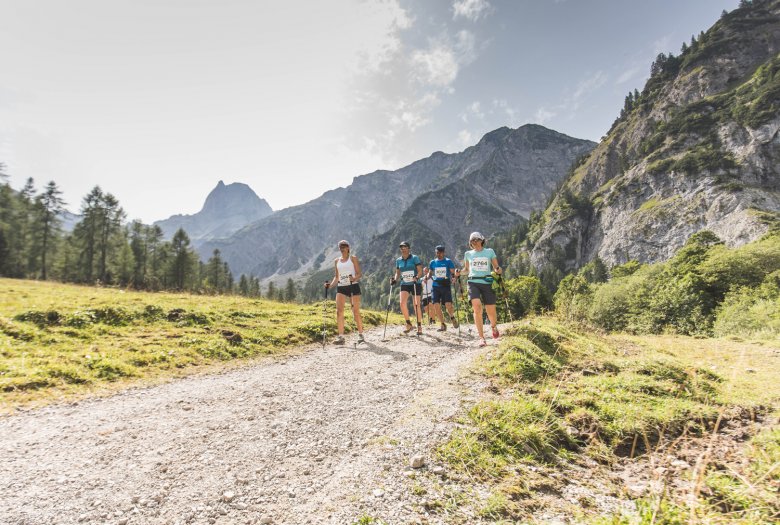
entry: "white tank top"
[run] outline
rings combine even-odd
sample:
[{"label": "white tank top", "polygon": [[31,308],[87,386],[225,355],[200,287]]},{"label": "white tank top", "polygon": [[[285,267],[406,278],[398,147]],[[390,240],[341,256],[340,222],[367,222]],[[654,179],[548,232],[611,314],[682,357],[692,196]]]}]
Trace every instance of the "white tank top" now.
[{"label": "white tank top", "polygon": [[351,285],[349,277],[351,275],[355,277],[357,273],[351,256],[349,256],[348,260],[344,262],[339,258],[337,262],[337,266],[339,277],[338,286],[347,286]]}]

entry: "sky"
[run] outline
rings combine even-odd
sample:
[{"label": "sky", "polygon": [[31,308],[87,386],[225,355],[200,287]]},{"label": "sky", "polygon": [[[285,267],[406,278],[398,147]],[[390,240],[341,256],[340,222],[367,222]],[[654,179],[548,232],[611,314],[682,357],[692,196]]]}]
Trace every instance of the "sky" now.
[{"label": "sky", "polygon": [[196,213],[218,181],[247,183],[276,210],[306,202],[331,189],[349,185],[354,177],[380,169],[397,169],[437,151],[458,152],[478,142],[483,134],[500,127],[536,123],[574,137],[599,141],[614,121],[628,92],[644,87],[653,59],[661,52],[678,54],[681,46],[739,4],[737,0],[284,0],[0,0],[0,159],[15,189],[31,176],[40,189],[51,179],[59,185],[70,210],[77,212],[85,194],[96,184],[117,197],[130,218],[150,223],[177,213]]}]

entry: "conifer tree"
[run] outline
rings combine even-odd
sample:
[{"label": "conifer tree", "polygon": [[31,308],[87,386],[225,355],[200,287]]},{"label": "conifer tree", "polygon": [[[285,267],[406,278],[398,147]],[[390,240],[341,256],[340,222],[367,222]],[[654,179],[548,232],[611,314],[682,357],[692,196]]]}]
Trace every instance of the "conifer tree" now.
[{"label": "conifer tree", "polygon": [[292,278],[289,278],[286,284],[284,296],[284,300],[291,302],[295,301],[297,295],[296,291],[296,287],[294,282]]},{"label": "conifer tree", "polygon": [[34,251],[40,255],[40,274],[43,281],[48,279],[48,263],[52,260],[47,257],[54,247],[54,242],[60,233],[60,223],[59,214],[63,211],[65,202],[61,197],[62,193],[54,181],[50,181],[43,193],[36,198],[35,215],[35,237],[39,242],[39,246]]},{"label": "conifer tree", "polygon": [[206,269],[205,280],[207,288],[208,288],[218,293],[224,289],[225,283],[223,266],[223,262],[221,258],[221,253],[219,249],[214,249],[212,256],[206,263]]},{"label": "conifer tree", "polygon": [[243,296],[249,296],[249,281],[245,274],[241,274],[239,281],[238,288],[239,293]]},{"label": "conifer tree", "polygon": [[190,239],[184,230],[181,227],[174,235],[171,244],[171,256],[170,267],[171,285],[178,290],[184,290],[193,275],[193,265],[194,255],[190,248]]}]

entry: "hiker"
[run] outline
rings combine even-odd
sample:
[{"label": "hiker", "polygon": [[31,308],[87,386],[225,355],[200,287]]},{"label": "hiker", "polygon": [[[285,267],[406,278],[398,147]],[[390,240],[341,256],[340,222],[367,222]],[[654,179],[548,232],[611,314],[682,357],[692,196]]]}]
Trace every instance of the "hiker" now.
[{"label": "hiker", "polygon": [[350,298],[351,306],[358,333],[357,343],[364,343],[363,326],[360,312],[361,292],[359,282],[362,275],[360,264],[357,257],[350,254],[350,246],[347,240],[342,240],[337,244],[342,255],[334,260],[335,274],[333,280],[324,284],[327,289],[337,284],[336,290],[337,322],[338,336],[333,342],[338,345],[345,344],[344,333],[344,308],[346,297]]},{"label": "hiker", "polygon": [[464,270],[467,274],[469,297],[471,301],[474,320],[480,340],[479,347],[486,345],[483,329],[482,307],[483,303],[492,328],[492,335],[494,339],[500,337],[497,327],[496,296],[492,289],[493,278],[490,270],[501,276],[502,270],[498,263],[495,252],[490,248],[484,248],[485,238],[480,232],[472,232],[469,238],[469,245],[472,249],[466,252],[464,258]]},{"label": "hiker", "polygon": [[459,322],[453,310],[451,285],[453,280],[459,276],[459,271],[457,270],[453,261],[445,256],[445,247],[442,245],[437,245],[435,249],[436,253],[436,258],[430,261],[429,268],[429,273],[432,278],[432,299],[434,312],[440,323],[440,328],[436,331],[446,331],[447,327],[444,318],[441,304],[444,304],[454,328],[458,328]]},{"label": "hiker", "polygon": [[420,308],[420,298],[422,291],[422,287],[419,281],[422,276],[422,263],[420,259],[417,255],[411,254],[410,245],[407,241],[403,241],[399,245],[401,256],[395,260],[395,271],[394,275],[391,279],[391,286],[400,280],[401,284],[400,299],[400,305],[402,313],[405,319],[406,326],[403,332],[408,334],[413,328],[409,314],[407,302],[410,294],[413,296],[413,302],[417,323],[417,335],[422,334],[422,316]]},{"label": "hiker", "polygon": [[429,324],[430,325],[434,324],[435,320],[434,319],[435,314],[433,301],[432,298],[432,293],[433,281],[426,267],[422,282],[422,299],[421,303],[424,313],[428,316]]}]

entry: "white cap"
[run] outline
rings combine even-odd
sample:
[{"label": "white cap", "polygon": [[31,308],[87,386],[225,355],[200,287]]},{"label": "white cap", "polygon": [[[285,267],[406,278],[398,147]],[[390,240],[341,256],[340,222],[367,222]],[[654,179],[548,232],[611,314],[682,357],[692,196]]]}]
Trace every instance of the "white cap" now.
[{"label": "white cap", "polygon": [[485,240],[485,238],[480,232],[476,231],[470,234],[469,241],[470,242],[474,240],[481,240],[483,243]]}]

